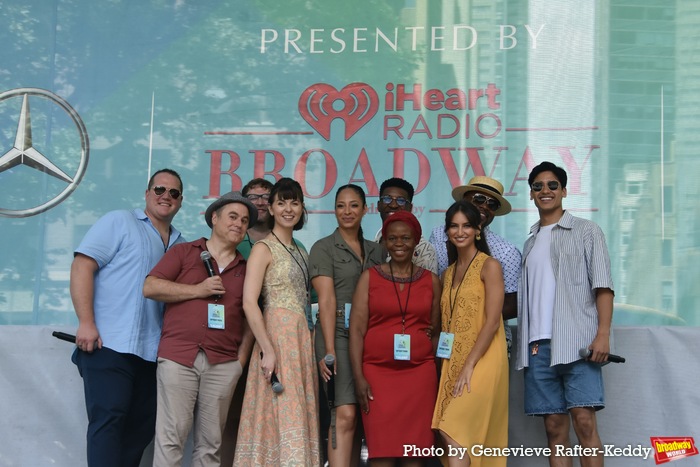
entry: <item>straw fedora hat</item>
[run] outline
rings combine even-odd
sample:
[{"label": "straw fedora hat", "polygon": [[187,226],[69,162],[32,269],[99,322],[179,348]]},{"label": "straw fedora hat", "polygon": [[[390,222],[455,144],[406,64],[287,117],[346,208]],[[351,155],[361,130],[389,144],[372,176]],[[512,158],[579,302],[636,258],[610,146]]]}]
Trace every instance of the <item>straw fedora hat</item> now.
[{"label": "straw fedora hat", "polygon": [[496,180],[492,178],[484,176],[475,176],[465,185],[459,186],[453,189],[452,194],[453,199],[456,201],[463,199],[464,194],[471,191],[475,192],[479,192],[496,199],[500,202],[501,206],[494,213],[495,216],[499,216],[507,214],[511,211],[511,205],[503,196],[504,188],[502,184]]}]

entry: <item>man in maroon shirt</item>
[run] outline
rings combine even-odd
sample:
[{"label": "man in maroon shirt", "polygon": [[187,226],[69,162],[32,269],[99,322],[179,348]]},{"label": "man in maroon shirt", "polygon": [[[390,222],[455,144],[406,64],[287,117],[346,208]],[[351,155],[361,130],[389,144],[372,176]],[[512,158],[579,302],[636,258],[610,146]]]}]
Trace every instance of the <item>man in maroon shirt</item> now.
[{"label": "man in maroon shirt", "polygon": [[[194,449],[192,457],[193,465],[220,465],[220,449],[223,429],[234,389],[252,350],[253,338],[245,320],[242,305],[242,294],[246,262],[236,248],[245,236],[248,226],[254,224],[257,218],[257,208],[238,192],[229,192],[213,202],[205,212],[205,219],[211,229],[211,237],[173,246],[149,274],[144,283],[144,295],[148,298],[166,303],[161,339],[158,351],[157,384],[158,382],[154,466],[176,466],[182,464],[184,444],[194,423]],[[208,266],[202,258],[203,251],[211,255]]]}]

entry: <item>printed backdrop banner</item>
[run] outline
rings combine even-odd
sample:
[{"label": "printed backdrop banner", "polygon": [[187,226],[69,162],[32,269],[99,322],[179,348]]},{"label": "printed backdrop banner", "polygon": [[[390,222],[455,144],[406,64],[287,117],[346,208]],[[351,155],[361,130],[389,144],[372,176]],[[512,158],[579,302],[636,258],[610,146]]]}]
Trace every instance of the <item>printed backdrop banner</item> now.
[{"label": "printed backdrop banner", "polygon": [[165,166],[179,171],[184,181],[184,203],[174,223],[189,240],[209,235],[202,213],[215,198],[256,178],[294,177],[303,186],[310,221],[298,237],[308,247],[335,228],[334,197],[337,187],[353,182],[367,190],[369,211],[363,230],[372,236],[380,227],[377,203],[380,183],[391,176],[403,177],[415,186],[414,211],[426,232],[443,223],[453,188],[480,174],[501,180],[514,212],[493,222],[492,229],[521,247],[538,214],[529,198],[527,174],[537,164],[547,159],[565,168],[570,176],[565,207],[602,225],[610,249],[615,283],[615,324],[698,325],[700,228],[698,140],[700,83],[699,38],[700,1],[455,0],[437,1],[272,1],[6,0],[0,10],[0,222],[4,242],[0,246],[0,324],[73,324],[75,319],[67,287],[73,250],[94,221],[109,210],[142,207],[148,174]]}]

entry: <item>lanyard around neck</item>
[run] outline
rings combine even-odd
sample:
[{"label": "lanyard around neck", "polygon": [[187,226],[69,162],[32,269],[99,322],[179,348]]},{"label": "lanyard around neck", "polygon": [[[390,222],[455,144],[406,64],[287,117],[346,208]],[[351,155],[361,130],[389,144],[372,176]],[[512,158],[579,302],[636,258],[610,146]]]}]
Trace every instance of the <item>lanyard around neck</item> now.
[{"label": "lanyard around neck", "polygon": [[396,283],[391,262],[389,262],[389,265],[393,284],[402,317],[402,334],[405,334],[405,320],[410,297],[411,288],[413,281],[413,269],[414,265],[411,261],[410,283],[409,281],[408,291],[404,307],[402,307],[399,291]]},{"label": "lanyard around neck", "polygon": [[[479,251],[477,250],[473,257],[472,257],[465,270],[453,297],[452,292],[453,288],[451,283],[450,286],[450,301],[449,299],[450,307],[450,316],[447,323],[447,332],[451,332],[450,331],[451,320],[454,314],[454,309],[459,292],[474,259],[478,255]],[[455,263],[455,273],[457,268],[457,263]]]},{"label": "lanyard around neck", "polygon": [[[275,231],[271,231],[272,234],[288,253],[301,270],[304,281],[307,294],[308,295],[310,291],[310,287],[309,272],[308,265],[301,254],[298,247],[292,238],[292,244],[294,248],[299,254],[302,263],[298,261],[292,252],[290,248],[287,248],[284,244],[274,232]],[[304,266],[302,266],[303,262]]]}]

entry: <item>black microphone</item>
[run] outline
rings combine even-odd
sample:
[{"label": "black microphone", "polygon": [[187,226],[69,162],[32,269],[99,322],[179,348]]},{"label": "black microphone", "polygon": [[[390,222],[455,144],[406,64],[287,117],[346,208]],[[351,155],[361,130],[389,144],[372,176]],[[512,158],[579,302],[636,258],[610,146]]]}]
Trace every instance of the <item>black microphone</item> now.
[{"label": "black microphone", "polygon": [[66,333],[59,331],[53,331],[52,334],[55,337],[61,340],[66,341],[71,343],[75,343],[76,341],[76,336],[71,334]]},{"label": "black microphone", "polygon": [[[209,277],[213,277],[216,275],[211,261],[212,256],[209,252],[205,250],[200,254],[200,258],[201,258],[205,266],[207,273]],[[216,301],[222,297],[219,295],[213,295],[213,297]]]},{"label": "black microphone", "polygon": [[327,354],[324,358],[324,362],[326,366],[331,372],[330,378],[327,383],[327,400],[329,408],[332,410],[334,406],[335,393],[334,382],[334,375],[333,373],[335,361],[335,356],[331,354]]},{"label": "black microphone", "polygon": [[200,255],[200,257],[204,263],[205,267],[207,270],[208,276],[211,277],[215,276],[215,274],[211,260],[212,256],[209,252],[205,250]]},{"label": "black microphone", "polygon": [[[270,379],[272,389],[274,393],[279,394],[283,392],[284,391],[284,387],[277,377],[276,372],[272,371]],[[261,360],[263,357],[263,352],[260,352]]]},{"label": "black microphone", "polygon": [[[625,363],[626,359],[620,356],[612,354],[608,354],[607,361],[614,363]],[[586,348],[582,348],[579,352],[580,357],[584,359],[588,359],[592,354],[592,350]]]},{"label": "black microphone", "polygon": [[271,375],[270,382],[271,380],[271,386],[274,393],[279,394],[283,392],[284,391],[284,387],[280,381],[278,379],[275,372],[273,371]]}]

